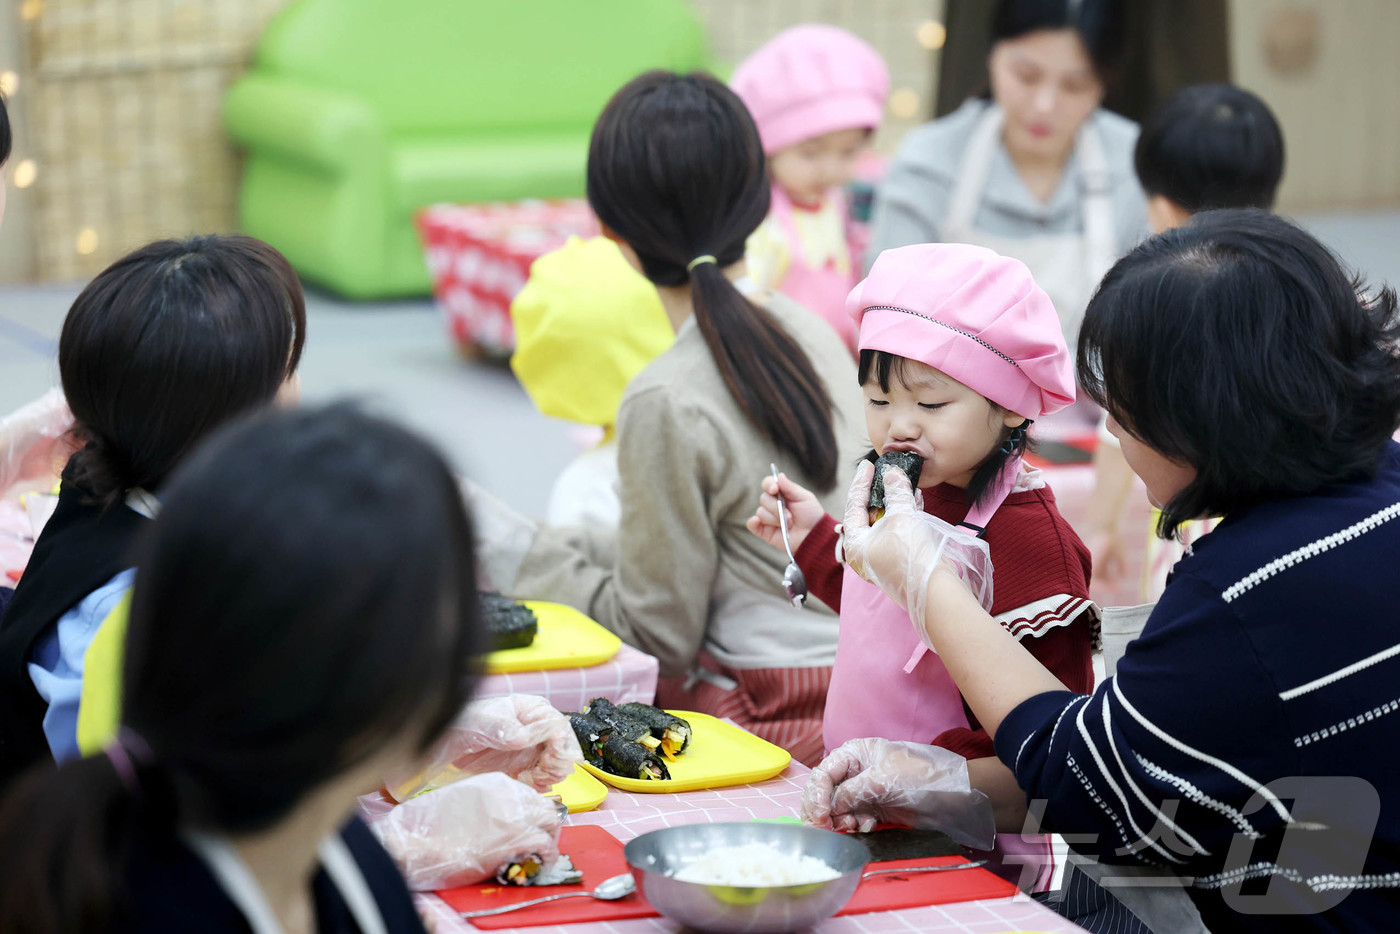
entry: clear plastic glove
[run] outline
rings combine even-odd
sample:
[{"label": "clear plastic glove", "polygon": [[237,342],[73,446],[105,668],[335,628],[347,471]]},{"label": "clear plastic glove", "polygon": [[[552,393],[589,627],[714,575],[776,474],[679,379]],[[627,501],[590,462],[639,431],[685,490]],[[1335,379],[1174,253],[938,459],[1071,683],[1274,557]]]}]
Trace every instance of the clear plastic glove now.
[{"label": "clear plastic glove", "polygon": [[873,738],[851,740],[832,752],[810,775],[802,797],[802,819],[810,825],[843,832],[871,830],[880,823],[944,832],[960,843],[978,850],[989,850],[996,840],[992,804],[985,794],[971,788],[966,759],[949,750],[938,747]]},{"label": "clear plastic glove", "polygon": [[494,876],[504,865],[538,856],[547,870],[559,860],[558,841],[564,815],[554,802],[502,773],[476,775],[398,805],[369,825],[397,865],[412,891],[427,891],[476,883]]},{"label": "clear plastic glove", "polygon": [[61,389],[56,388],[0,419],[0,494],[22,483],[29,489],[49,489],[57,482],[59,474],[68,458],[79,446],[71,434],[75,422]]},{"label": "clear plastic glove", "polygon": [[542,793],[569,776],[583,756],[568,720],[542,697],[520,694],[468,703],[440,740],[427,766],[411,778],[400,777],[387,783],[386,792],[396,801],[404,801],[428,788],[443,787],[468,775],[500,771]]},{"label": "clear plastic glove", "polygon": [[887,468],[885,474],[886,514],[872,525],[868,507],[874,465],[862,461],[850,488],[842,531],[845,560],[858,575],[878,587],[909,614],[926,645],[935,652],[937,647],[929,644],[923,623],[925,603],[930,577],[942,562],[965,584],[984,609],[990,611],[993,597],[992,566],[988,545],[969,530],[959,528],[921,510],[905,473],[895,468]]}]

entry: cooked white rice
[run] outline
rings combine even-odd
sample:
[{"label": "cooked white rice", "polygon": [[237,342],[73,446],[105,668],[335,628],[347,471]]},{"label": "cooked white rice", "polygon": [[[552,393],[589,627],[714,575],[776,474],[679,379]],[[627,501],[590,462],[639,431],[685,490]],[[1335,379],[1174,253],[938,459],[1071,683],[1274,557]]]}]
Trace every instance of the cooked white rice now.
[{"label": "cooked white rice", "polygon": [[722,885],[753,888],[813,884],[838,878],[840,874],[823,861],[810,856],[791,856],[767,843],[751,843],[743,845],[715,849],[675,873],[673,877],[679,881],[709,885]]}]

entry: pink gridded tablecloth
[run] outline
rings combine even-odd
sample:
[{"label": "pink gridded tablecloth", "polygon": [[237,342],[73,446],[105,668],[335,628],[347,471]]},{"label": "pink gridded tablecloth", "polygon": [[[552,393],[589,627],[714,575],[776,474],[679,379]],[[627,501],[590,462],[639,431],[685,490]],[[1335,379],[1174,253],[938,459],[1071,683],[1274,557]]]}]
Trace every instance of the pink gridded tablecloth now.
[{"label": "pink gridded tablecloth", "polygon": [[[779,778],[766,782],[712,791],[677,794],[633,794],[612,789],[606,802],[596,811],[571,815],[567,822],[572,825],[592,824],[603,827],[624,843],[650,830],[693,823],[739,821],[796,816],[808,768],[794,762]],[[823,934],[884,934],[888,932],[932,932],[936,934],[996,934],[1026,931],[1058,934],[1083,930],[1023,895],[1012,898],[951,904],[834,918],[815,929]],[[682,929],[660,917],[634,920],[513,929],[524,934],[670,934]],[[436,934],[472,934],[478,930],[460,917],[435,895],[421,893],[416,896],[420,910]]]},{"label": "pink gridded tablecloth", "polygon": [[612,661],[590,667],[489,675],[483,678],[474,695],[478,699],[518,694],[529,694],[544,697],[559,711],[575,711],[583,709],[592,698],[602,696],[618,704],[631,702],[652,703],[655,697],[659,667],[656,658],[624,644]]}]

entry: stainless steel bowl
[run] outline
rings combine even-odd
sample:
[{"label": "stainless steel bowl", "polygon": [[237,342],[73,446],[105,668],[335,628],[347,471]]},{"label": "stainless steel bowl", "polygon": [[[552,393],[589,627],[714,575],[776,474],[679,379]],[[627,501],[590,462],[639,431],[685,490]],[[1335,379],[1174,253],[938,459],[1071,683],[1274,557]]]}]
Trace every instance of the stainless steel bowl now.
[{"label": "stainless steel bowl", "polygon": [[[870,855],[865,845],[840,834],[793,824],[747,823],[713,823],[668,828],[641,835],[625,846],[625,857],[645,897],[658,912],[673,921],[701,931],[760,934],[803,930],[829,918],[844,907],[856,890]],[[838,878],[815,884],[750,888],[682,882],[670,877],[712,849],[762,842],[793,858],[804,855],[820,859],[841,874]]]}]

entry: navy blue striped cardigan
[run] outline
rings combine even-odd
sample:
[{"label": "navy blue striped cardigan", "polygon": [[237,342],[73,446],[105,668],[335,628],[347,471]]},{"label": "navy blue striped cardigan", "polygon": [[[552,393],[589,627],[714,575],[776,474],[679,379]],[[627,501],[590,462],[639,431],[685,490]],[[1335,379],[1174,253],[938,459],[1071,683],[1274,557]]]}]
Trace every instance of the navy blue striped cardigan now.
[{"label": "navy blue striped cardigan", "polygon": [[1228,517],[1180,562],[1140,638],[1131,644],[1112,677],[1091,696],[1047,692],[1024,701],[1000,724],[995,747],[1031,800],[1045,800],[1044,827],[1070,836],[1071,848],[1109,862],[1167,867],[1181,878],[1211,931],[1400,930],[1400,445],[1388,444],[1376,478],[1332,487],[1310,496],[1272,501]]}]

